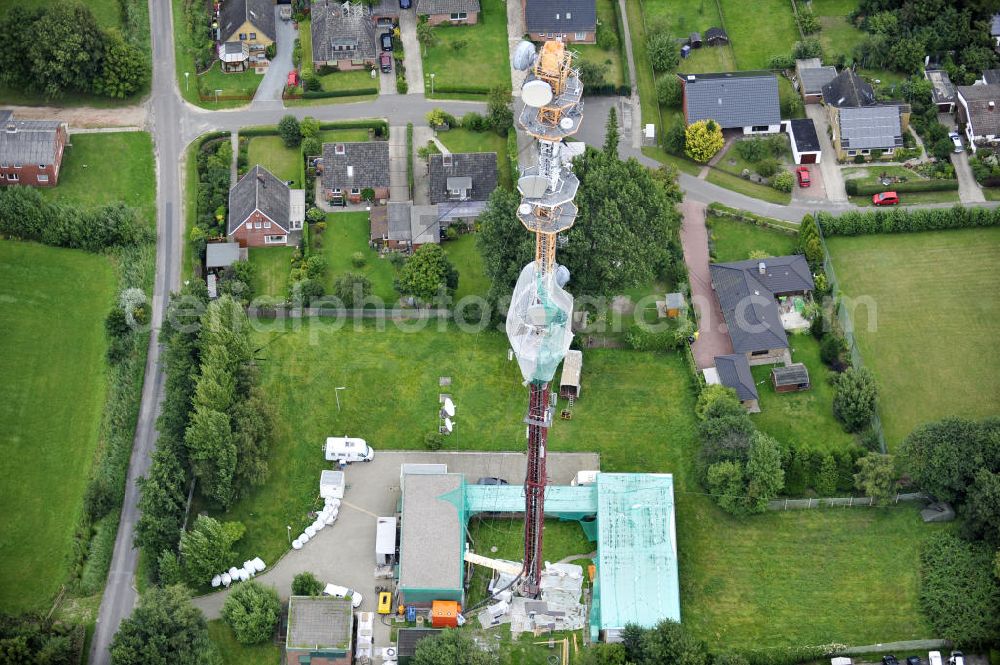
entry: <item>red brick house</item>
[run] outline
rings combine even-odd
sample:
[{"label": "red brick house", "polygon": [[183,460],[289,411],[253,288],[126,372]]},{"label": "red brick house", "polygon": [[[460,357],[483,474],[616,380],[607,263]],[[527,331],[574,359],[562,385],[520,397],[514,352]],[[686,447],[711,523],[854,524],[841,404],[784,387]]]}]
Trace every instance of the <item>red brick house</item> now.
[{"label": "red brick house", "polygon": [[323,145],[322,170],[322,185],[326,199],[336,205],[357,204],[362,201],[362,192],[366,189],[371,189],[375,192],[374,203],[383,203],[389,199],[389,152],[388,143],[383,141],[366,142],[327,143]]},{"label": "red brick house", "polygon": [[263,167],[257,164],[230,190],[227,235],[242,247],[286,246],[296,244],[301,232],[305,209],[304,190],[293,190]]},{"label": "red brick house", "polygon": [[474,24],[478,23],[478,15],[481,9],[479,0],[417,0],[416,9],[417,16],[426,16],[429,24],[434,25],[447,25]]},{"label": "red brick house", "polygon": [[68,142],[68,129],[66,123],[46,120],[16,120],[10,110],[0,110],[0,185],[20,185],[44,187],[57,186],[59,173],[65,147]]}]

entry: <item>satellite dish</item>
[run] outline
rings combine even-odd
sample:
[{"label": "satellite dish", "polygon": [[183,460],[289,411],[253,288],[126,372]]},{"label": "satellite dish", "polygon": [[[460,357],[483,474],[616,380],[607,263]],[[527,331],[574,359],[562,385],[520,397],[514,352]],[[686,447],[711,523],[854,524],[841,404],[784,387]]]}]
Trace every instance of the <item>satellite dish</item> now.
[{"label": "satellite dish", "polygon": [[527,198],[539,198],[543,197],[548,187],[549,183],[548,179],[540,175],[527,175],[518,179],[518,189],[522,195]]},{"label": "satellite dish", "polygon": [[453,426],[454,428],[453,421],[449,418],[445,418],[445,423],[444,425],[447,432],[450,433],[453,431]]},{"label": "satellite dish", "polygon": [[448,417],[453,417],[455,414],[455,407],[454,402],[449,398],[445,398],[444,405],[443,409]]},{"label": "satellite dish", "polygon": [[521,92],[521,97],[525,105],[536,108],[547,105],[553,99],[553,92],[551,87],[547,82],[540,80],[533,80],[523,84]]},{"label": "satellite dish", "polygon": [[536,56],[536,52],[534,44],[528,41],[522,40],[516,47],[512,60],[514,68],[519,71],[526,71],[533,63]]},{"label": "satellite dish", "polygon": [[574,120],[569,117],[565,117],[560,120],[559,124],[562,129],[567,130],[572,129],[574,125]]},{"label": "satellite dish", "polygon": [[518,212],[523,215],[529,215],[532,211],[532,205],[525,203],[523,203],[518,206]]},{"label": "satellite dish", "polygon": [[556,270],[555,275],[555,280],[559,287],[564,287],[569,282],[570,278],[570,271],[564,265],[559,265]]},{"label": "satellite dish", "polygon": [[526,312],[526,320],[529,325],[540,326],[546,324],[547,316],[546,311],[544,306],[540,304],[536,304],[529,307]]}]

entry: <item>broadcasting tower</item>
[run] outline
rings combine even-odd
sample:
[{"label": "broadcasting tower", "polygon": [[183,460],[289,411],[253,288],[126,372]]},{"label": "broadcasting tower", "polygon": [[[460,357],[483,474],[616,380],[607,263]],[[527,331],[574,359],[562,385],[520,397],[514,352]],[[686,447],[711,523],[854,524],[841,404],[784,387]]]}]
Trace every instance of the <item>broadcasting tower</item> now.
[{"label": "broadcasting tower", "polygon": [[546,449],[548,429],[552,423],[554,408],[550,403],[549,383],[568,349],[573,336],[571,328],[573,299],[563,288],[570,277],[567,269],[555,263],[557,234],[573,226],[578,210],[573,201],[579,186],[578,178],[563,166],[560,154],[563,139],[577,132],[582,119],[582,85],[573,64],[573,56],[561,41],[546,41],[537,55],[532,44],[524,41],[515,52],[514,63],[519,70],[529,70],[521,94],[524,104],[518,123],[537,142],[538,164],[523,170],[517,186],[523,198],[516,214],[524,226],[536,236],[535,259],[523,268],[516,284],[506,321],[506,331],[530,394],[527,417],[528,458],[525,485],[525,551],[522,594],[536,598],[540,590],[546,473]]}]

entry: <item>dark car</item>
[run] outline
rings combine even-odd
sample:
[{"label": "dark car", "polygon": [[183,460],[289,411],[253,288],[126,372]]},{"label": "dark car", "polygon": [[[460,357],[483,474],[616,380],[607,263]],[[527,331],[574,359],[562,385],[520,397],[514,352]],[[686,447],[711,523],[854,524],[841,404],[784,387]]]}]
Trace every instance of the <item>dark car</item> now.
[{"label": "dark car", "polygon": [[410,0],[399,0],[399,5],[401,9],[409,9],[412,5],[412,1]]},{"label": "dark car", "polygon": [[380,39],[381,47],[383,51],[393,51],[392,37],[391,33],[386,32],[380,35]]},{"label": "dark car", "polygon": [[390,53],[386,52],[382,52],[380,55],[380,68],[383,73],[392,73],[392,57]]},{"label": "dark car", "polygon": [[908,656],[906,660],[906,665],[923,665],[923,662],[919,656]]},{"label": "dark car", "polygon": [[887,655],[882,657],[882,661],[883,665],[898,665],[898,661],[894,655]]},{"label": "dark car", "polygon": [[482,477],[477,480],[476,485],[508,485],[509,483],[504,479],[497,477]]}]

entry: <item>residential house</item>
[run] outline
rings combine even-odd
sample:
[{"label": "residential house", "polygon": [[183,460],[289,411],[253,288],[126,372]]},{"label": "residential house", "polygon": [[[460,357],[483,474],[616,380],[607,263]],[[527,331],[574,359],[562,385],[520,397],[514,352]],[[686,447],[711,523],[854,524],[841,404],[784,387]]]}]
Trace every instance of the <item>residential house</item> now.
[{"label": "residential house", "polygon": [[305,213],[305,203],[304,190],[291,190],[286,184],[260,165],[256,165],[230,189],[227,236],[242,247],[258,247],[295,244],[301,231]]},{"label": "residential house", "polygon": [[225,0],[219,10],[219,42],[238,42],[247,44],[251,53],[263,53],[267,46],[275,42],[276,35],[275,12],[275,0]]},{"label": "residential house", "polygon": [[720,356],[714,358],[718,380],[720,384],[734,389],[741,404],[750,413],[760,413],[758,392],[750,369],[750,365],[745,354],[729,354]]},{"label": "residential house", "polygon": [[678,74],[682,82],[683,92],[683,107],[686,125],[705,119],[713,120],[724,129],[740,129],[745,134],[758,134],[775,133],[781,130],[781,117],[777,78],[770,71],[748,71],[744,72],[697,74]]},{"label": "residential house", "polygon": [[0,185],[18,185],[48,187],[57,186],[64,150],[69,141],[67,123],[51,120],[17,120],[10,110],[0,110]]},{"label": "residential house", "polygon": [[974,84],[977,85],[981,85],[1000,84],[1000,69],[991,69],[989,70],[984,70],[982,78],[976,80]]},{"label": "residential house", "polygon": [[954,86],[951,81],[947,71],[938,69],[931,69],[924,72],[925,78],[932,83],[932,99],[939,112],[952,113],[955,109],[955,99],[956,91]]},{"label": "residential house", "polygon": [[712,47],[727,45],[730,41],[728,35],[724,29],[717,27],[712,27],[704,32],[704,41],[705,45]]},{"label": "residential house", "polygon": [[487,200],[498,184],[497,153],[452,153],[429,155],[428,164],[429,202],[437,206],[443,227],[454,221],[475,219],[485,208]]},{"label": "residential house", "polygon": [[417,16],[426,16],[429,24],[433,26],[439,25],[474,24],[478,23],[478,15],[481,10],[479,0],[417,0],[416,7]]},{"label": "residential house", "polygon": [[909,105],[896,102],[878,102],[872,87],[852,70],[846,69],[823,88],[823,97],[832,133],[832,140],[838,160],[842,161],[860,156],[865,157],[876,155],[890,156],[903,145],[903,134],[907,131],[910,112]]},{"label": "residential house", "polygon": [[823,99],[823,87],[832,81],[837,75],[836,68],[831,66],[823,66],[820,58],[812,58],[796,60],[796,73],[795,84],[805,103],[810,104],[820,103]]},{"label": "residential house", "polygon": [[1000,84],[988,84],[984,85],[960,86],[956,88],[956,96],[959,124],[963,127],[972,151],[975,152],[979,146],[986,144],[992,145],[1000,142],[1000,88]]},{"label": "residential house", "polygon": [[318,69],[324,66],[335,67],[340,70],[369,69],[374,67],[379,53],[379,48],[374,21],[365,6],[324,0],[313,4],[311,30],[314,68]]},{"label": "residential house", "polygon": [[796,164],[813,164],[821,162],[822,152],[817,132],[813,120],[809,118],[791,119],[785,124],[789,135],[793,157]]},{"label": "residential house", "polygon": [[735,353],[744,355],[750,365],[790,363],[789,345],[782,317],[794,313],[793,297],[810,294],[814,287],[813,278],[805,258],[801,254],[710,265],[712,286],[719,301]]},{"label": "residential house", "polygon": [[288,607],[288,617],[284,665],[300,665],[305,662],[314,665],[350,665],[352,661],[353,613],[350,600],[325,596],[290,596]]},{"label": "residential house", "polygon": [[337,205],[356,204],[362,202],[362,190],[373,189],[375,202],[381,203],[389,199],[389,143],[382,141],[367,142],[327,143],[323,145],[322,170],[322,187],[327,200]]},{"label": "residential house", "polygon": [[544,41],[548,39],[559,39],[566,43],[596,43],[596,27],[597,23],[596,0],[522,0],[522,5],[525,24],[530,38],[535,41]]}]

